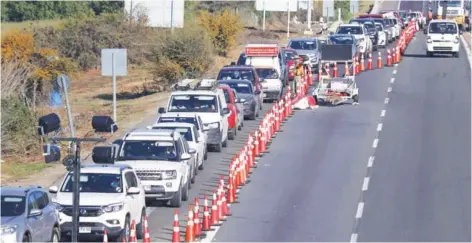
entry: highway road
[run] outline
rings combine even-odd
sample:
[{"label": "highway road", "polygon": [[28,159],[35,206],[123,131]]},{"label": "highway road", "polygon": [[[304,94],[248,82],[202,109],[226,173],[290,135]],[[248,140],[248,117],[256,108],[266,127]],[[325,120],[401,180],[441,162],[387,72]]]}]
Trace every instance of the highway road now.
[{"label": "highway road", "polygon": [[[471,241],[471,144],[470,140],[471,108],[470,66],[464,51],[460,52],[460,58],[440,57],[426,58],[424,48],[425,38],[420,31],[409,47],[402,63],[394,68],[386,68],[361,74],[358,79],[360,91],[360,106],[323,107],[313,111],[299,111],[286,125],[271,146],[270,153],[260,160],[259,167],[251,178],[251,183],[240,191],[239,203],[231,207],[233,215],[219,230],[214,237],[214,242],[316,241]],[[419,1],[403,2],[385,1],[381,9],[402,9],[423,10],[423,3]]]}]

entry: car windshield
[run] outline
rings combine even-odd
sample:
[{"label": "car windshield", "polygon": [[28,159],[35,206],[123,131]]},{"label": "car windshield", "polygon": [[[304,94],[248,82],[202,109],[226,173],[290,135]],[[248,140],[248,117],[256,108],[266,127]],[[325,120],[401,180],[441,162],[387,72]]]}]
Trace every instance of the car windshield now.
[{"label": "car windshield", "polygon": [[400,12],[401,19],[402,18],[406,18],[407,17],[407,13],[402,11],[403,12]]},{"label": "car windshield", "polygon": [[256,70],[258,74],[258,76],[264,79],[277,79],[278,77],[278,75],[277,70],[276,70],[272,68],[257,68]]},{"label": "car windshield", "polygon": [[225,100],[227,104],[231,104],[232,102],[230,100],[230,94],[229,94],[227,89],[222,89],[225,97]]},{"label": "car windshield", "polygon": [[173,127],[163,126],[161,127],[153,127],[153,130],[170,130],[168,129],[174,130],[178,132],[184,137],[186,141],[191,142],[193,141],[193,138],[191,128],[187,127]]},{"label": "car windshield", "polygon": [[169,111],[174,112],[199,112],[214,113],[218,112],[216,96],[212,95],[173,95],[171,99],[169,107]]},{"label": "car windshield", "polygon": [[291,40],[289,44],[289,47],[296,50],[315,50],[317,49],[317,45],[315,41],[296,40],[295,40]]},{"label": "car windshield", "polygon": [[441,4],[442,6],[447,5],[447,7],[461,7],[461,1],[453,0],[449,0],[447,1],[442,1]]},{"label": "car windshield", "polygon": [[383,25],[379,23],[376,23],[375,25],[377,29],[377,31],[383,31]]},{"label": "car windshield", "polygon": [[254,76],[251,70],[224,70],[224,69],[220,71],[217,78],[219,80],[232,80],[230,79],[237,80],[245,80],[252,81],[254,80]]},{"label": "car windshield", "polygon": [[245,83],[238,83],[232,82],[234,83],[223,83],[229,86],[233,89],[234,89],[240,94],[252,94],[252,88],[249,84]]},{"label": "car windshield", "polygon": [[362,29],[361,27],[357,26],[341,26],[343,27],[339,27],[337,31],[338,34],[351,34],[356,35],[363,34]]},{"label": "car windshield", "polygon": [[440,34],[456,34],[457,32],[457,25],[454,23],[446,23],[442,22],[444,23],[430,23],[429,28],[429,33]]},{"label": "car windshield", "polygon": [[14,196],[2,195],[1,198],[1,208],[0,213],[1,211],[1,217],[13,217],[21,215],[25,212],[25,208],[26,206],[25,199],[27,199],[23,196]]},{"label": "car windshield", "polygon": [[394,25],[397,25],[398,24],[397,19],[392,19]]},{"label": "car windshield", "polygon": [[176,148],[173,142],[169,141],[128,141],[123,142],[122,148],[119,155],[117,159],[119,161],[146,160],[156,160],[175,161],[179,161]]},{"label": "car windshield", "polygon": [[352,24],[363,24],[366,28],[366,29],[370,30],[375,28],[373,22],[369,20],[353,20],[349,23]]},{"label": "car windshield", "polygon": [[176,122],[185,123],[194,124],[198,131],[199,128],[197,119],[192,117],[161,117],[158,119],[158,123],[165,123]]},{"label": "car windshield", "polygon": [[[122,182],[122,178],[120,174],[100,173],[80,173],[80,192],[89,193],[121,193],[123,189]],[[61,192],[73,192],[74,176],[72,172],[68,174],[66,179],[61,189]]]},{"label": "car windshield", "polygon": [[354,44],[354,41],[352,37],[348,36],[332,36],[329,38],[331,43],[336,44]]}]

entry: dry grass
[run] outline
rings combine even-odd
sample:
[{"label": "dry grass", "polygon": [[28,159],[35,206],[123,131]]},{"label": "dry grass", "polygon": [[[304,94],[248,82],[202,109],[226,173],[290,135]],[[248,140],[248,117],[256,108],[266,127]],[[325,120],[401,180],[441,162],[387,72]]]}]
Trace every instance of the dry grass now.
[{"label": "dry grass", "polygon": [[57,27],[64,23],[64,20],[56,19],[58,20],[43,20],[33,21],[15,22],[1,23],[1,31],[2,35],[6,33],[11,31],[24,30],[30,30],[34,28],[35,27],[45,27],[50,26]]}]

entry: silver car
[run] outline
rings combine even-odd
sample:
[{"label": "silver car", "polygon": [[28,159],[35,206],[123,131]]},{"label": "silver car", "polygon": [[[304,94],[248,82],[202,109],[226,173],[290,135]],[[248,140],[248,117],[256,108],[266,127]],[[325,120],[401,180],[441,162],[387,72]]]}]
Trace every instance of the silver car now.
[{"label": "silver car", "polygon": [[262,104],[258,98],[259,91],[254,89],[251,81],[243,80],[220,80],[219,83],[227,85],[238,92],[239,99],[235,102],[243,105],[243,110],[244,118],[251,120],[255,120],[259,116],[260,108]]},{"label": "silver car", "polygon": [[0,235],[2,243],[11,242],[59,242],[60,238],[59,221],[58,213],[47,191],[37,186],[29,187],[1,187],[1,230]]},{"label": "silver car", "polygon": [[294,38],[289,40],[287,47],[296,50],[297,54],[300,55],[305,55],[309,57],[309,60],[312,66],[312,71],[317,72],[319,68],[319,61],[321,57],[320,46],[320,44],[317,38],[311,37],[301,37],[299,38]]}]

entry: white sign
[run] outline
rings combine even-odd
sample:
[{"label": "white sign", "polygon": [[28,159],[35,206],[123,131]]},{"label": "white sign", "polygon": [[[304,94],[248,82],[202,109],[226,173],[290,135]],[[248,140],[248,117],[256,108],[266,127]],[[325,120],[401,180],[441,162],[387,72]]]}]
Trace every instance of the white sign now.
[{"label": "white sign", "polygon": [[133,17],[136,18],[140,16],[138,15],[146,14],[149,21],[147,26],[151,27],[170,28],[172,27],[177,28],[183,28],[184,24],[184,0],[124,0],[125,10],[127,14],[132,13]]},{"label": "white sign", "polygon": [[101,49],[101,70],[102,76],[127,76],[127,49]]},{"label": "white sign", "polygon": [[[298,2],[298,9],[305,10],[309,9],[308,8],[308,4],[311,4],[311,9],[314,10],[314,5],[313,0],[300,0]],[[313,2],[311,3],[309,3],[309,1]]]},{"label": "white sign", "polygon": [[255,7],[257,11],[264,11],[264,7],[266,12],[287,12],[289,9],[289,4],[290,6],[290,12],[296,12],[298,8],[298,0],[256,0],[255,3]]}]

